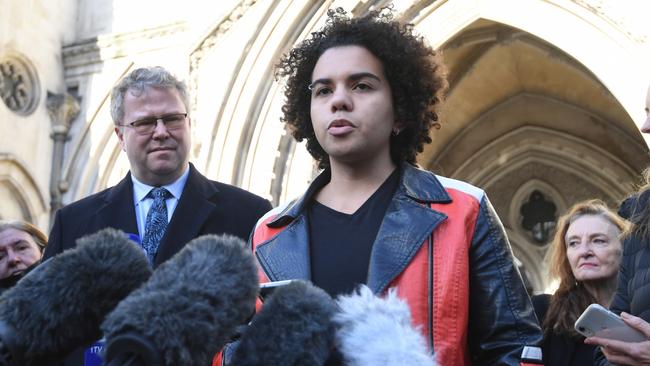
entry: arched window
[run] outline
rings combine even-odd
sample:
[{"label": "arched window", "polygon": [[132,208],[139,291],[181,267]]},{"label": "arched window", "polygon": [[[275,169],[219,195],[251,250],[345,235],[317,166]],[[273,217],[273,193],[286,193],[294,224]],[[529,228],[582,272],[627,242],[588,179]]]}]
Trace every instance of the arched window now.
[{"label": "arched window", "polygon": [[528,201],[522,204],[520,211],[522,218],[521,224],[524,229],[529,232],[532,238],[532,242],[541,246],[547,243],[555,227],[556,221],[556,205],[538,190],[534,190],[530,195]]}]

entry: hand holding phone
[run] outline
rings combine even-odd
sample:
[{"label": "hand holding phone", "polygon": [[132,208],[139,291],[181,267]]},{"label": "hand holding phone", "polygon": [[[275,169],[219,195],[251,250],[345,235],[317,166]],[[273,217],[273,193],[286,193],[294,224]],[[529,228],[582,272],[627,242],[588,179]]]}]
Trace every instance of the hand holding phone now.
[{"label": "hand holding phone", "polygon": [[575,330],[586,337],[590,337],[594,336],[628,342],[642,342],[648,340],[642,333],[627,324],[617,315],[598,304],[590,304],[587,308],[575,323]]}]

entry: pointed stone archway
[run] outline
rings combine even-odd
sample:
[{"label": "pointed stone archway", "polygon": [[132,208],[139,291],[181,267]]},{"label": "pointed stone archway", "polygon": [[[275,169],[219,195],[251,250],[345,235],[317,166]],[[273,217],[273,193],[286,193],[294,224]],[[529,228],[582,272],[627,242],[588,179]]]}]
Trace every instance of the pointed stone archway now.
[{"label": "pointed stone archway", "polygon": [[[538,180],[557,190],[567,205],[592,195],[601,195],[612,204],[628,191],[642,168],[648,164],[647,143],[639,131],[646,81],[650,79],[650,70],[646,70],[648,52],[635,31],[616,19],[617,12],[601,10],[593,0],[418,0],[397,2],[397,10],[433,45],[441,49],[449,69],[451,87],[443,117],[443,129],[432,132],[433,142],[418,159],[420,165],[443,175],[463,179],[485,188],[502,217],[510,217],[509,199],[526,184]],[[342,5],[358,16],[389,1],[325,1],[291,0],[265,1],[245,0],[229,2],[233,5],[206,33],[192,33],[194,43],[181,49],[175,42],[167,55],[176,55],[188,65],[178,75],[190,81],[192,100],[193,163],[211,178],[243,187],[279,203],[292,198],[303,191],[316,172],[305,147],[292,141],[279,121],[283,86],[273,79],[272,71],[278,57],[323,24],[328,7]],[[134,66],[134,62],[117,56],[113,60],[103,59],[104,73],[83,85],[95,84],[104,89],[86,91],[86,123],[73,137],[64,168],[65,176],[71,184],[65,200],[69,202],[110,185],[122,176],[127,166],[112,131],[105,100],[112,81]],[[525,253],[531,260],[521,260],[526,265],[539,259],[527,252],[525,240],[513,240],[516,253]],[[508,218],[507,227],[515,237],[526,237]],[[135,64],[146,64],[160,55],[152,52],[150,59],[139,54]],[[173,26],[174,32],[184,32],[184,25]]]}]

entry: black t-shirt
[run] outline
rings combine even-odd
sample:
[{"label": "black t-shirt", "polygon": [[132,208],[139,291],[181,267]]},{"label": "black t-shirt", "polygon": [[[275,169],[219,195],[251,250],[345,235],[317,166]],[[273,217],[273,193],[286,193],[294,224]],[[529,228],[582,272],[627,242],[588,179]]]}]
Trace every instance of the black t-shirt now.
[{"label": "black t-shirt", "polygon": [[399,182],[399,168],[395,170],[360,208],[352,214],[341,213],[313,200],[307,211],[310,235],[311,278],[313,283],[334,297],[340,294],[348,294],[359,285],[366,283],[372,247],[388,206]]}]

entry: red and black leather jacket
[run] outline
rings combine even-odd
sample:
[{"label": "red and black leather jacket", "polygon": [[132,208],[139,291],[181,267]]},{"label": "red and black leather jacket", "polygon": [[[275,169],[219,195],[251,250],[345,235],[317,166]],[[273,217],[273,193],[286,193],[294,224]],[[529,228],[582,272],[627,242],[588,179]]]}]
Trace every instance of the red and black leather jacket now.
[{"label": "red and black leather jacket", "polygon": [[[376,294],[383,294],[388,288],[397,287],[398,295],[409,305],[414,325],[419,328],[428,341],[439,365],[520,365],[541,363],[541,350],[537,347],[543,337],[532,306],[514,262],[510,246],[501,223],[483,191],[464,182],[437,176],[408,164],[403,164],[399,184],[384,217],[372,249],[366,285]],[[313,181],[305,195],[283,207],[276,208],[260,219],[251,238],[252,248],[259,263],[261,282],[295,279],[310,280],[309,237],[305,206],[330,179],[327,170]]]}]

